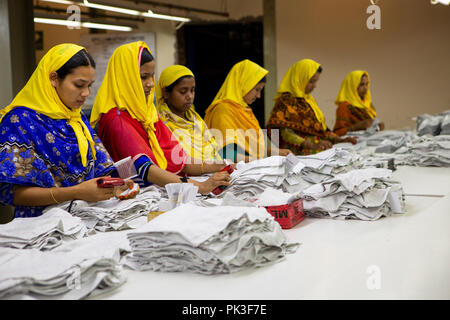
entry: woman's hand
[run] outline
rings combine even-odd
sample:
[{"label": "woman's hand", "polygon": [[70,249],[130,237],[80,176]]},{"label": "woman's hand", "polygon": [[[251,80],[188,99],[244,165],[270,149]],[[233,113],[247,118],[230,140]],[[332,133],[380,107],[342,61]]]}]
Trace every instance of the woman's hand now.
[{"label": "woman's hand", "polygon": [[[135,184],[133,180],[127,180],[125,185],[121,186],[118,186],[114,187],[114,196],[119,199],[122,200],[131,199],[135,198],[137,194],[138,194],[140,189],[138,184]],[[126,191],[129,190],[128,194],[122,195],[121,194]]]},{"label": "woman's hand", "polygon": [[97,184],[97,180],[108,177],[100,177],[96,178],[82,182],[76,186],[77,191],[76,198],[82,200],[89,202],[96,202],[106,200],[114,197],[114,192],[115,188],[100,188]]},{"label": "woman's hand", "polygon": [[358,143],[357,142],[357,137],[347,137],[341,140],[343,141],[340,142],[348,142],[354,144]]},{"label": "woman's hand", "polygon": [[294,154],[293,153],[291,150],[287,149],[279,149],[278,152],[279,150],[279,155],[282,156],[286,156],[290,154]]},{"label": "woman's hand", "polygon": [[220,172],[215,173],[207,180],[198,184],[199,189],[198,192],[202,194],[208,194],[213,191],[216,187],[221,186],[229,186],[230,184],[231,178],[228,172],[224,171]]},{"label": "woman's hand", "polygon": [[374,120],[372,119],[365,119],[367,120],[363,120],[356,123],[352,126],[350,131],[354,131],[365,130],[371,126]]}]

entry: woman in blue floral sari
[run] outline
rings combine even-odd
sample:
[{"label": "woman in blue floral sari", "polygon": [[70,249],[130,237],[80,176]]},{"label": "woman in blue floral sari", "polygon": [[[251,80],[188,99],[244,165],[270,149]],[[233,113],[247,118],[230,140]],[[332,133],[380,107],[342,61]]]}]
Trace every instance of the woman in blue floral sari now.
[{"label": "woman in blue floral sari", "polygon": [[24,88],[20,91],[9,106],[0,111],[0,203],[15,206],[15,217],[32,217],[41,215],[46,206],[76,199],[94,202],[109,199],[132,185],[132,181],[127,182],[127,186],[115,188],[99,188],[96,181],[103,176],[117,176],[117,172],[110,157],[91,127],[87,118],[81,112],[81,107],[90,93],[95,74],[95,62],[83,47],[71,44],[62,44],[54,47],[44,56]]}]

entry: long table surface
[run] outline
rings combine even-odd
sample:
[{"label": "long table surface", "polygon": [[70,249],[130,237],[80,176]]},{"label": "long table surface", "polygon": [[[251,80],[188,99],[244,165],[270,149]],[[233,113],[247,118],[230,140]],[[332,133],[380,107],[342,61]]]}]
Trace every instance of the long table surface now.
[{"label": "long table surface", "polygon": [[126,269],[127,282],[114,291],[95,297],[95,299],[209,300],[321,299],[450,299],[450,190],[450,168],[431,168],[399,167],[393,177],[402,183],[406,193],[427,194],[431,196],[406,196],[406,214],[396,214],[373,221],[319,219],[307,218],[293,228],[284,230],[289,241],[301,243],[296,253],[289,255],[281,262],[268,266],[231,274],[206,276],[198,274],[182,273],[142,272]]}]

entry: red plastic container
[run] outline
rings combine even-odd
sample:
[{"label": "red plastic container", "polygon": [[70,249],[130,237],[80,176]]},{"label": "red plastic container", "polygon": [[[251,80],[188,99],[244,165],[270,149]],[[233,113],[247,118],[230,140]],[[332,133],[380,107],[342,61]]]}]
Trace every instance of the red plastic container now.
[{"label": "red plastic container", "polygon": [[275,206],[265,206],[266,209],[274,218],[280,225],[282,229],[289,229],[293,227],[302,221],[305,217],[305,213],[303,207],[303,199],[299,199],[294,202],[290,204],[281,205]]}]

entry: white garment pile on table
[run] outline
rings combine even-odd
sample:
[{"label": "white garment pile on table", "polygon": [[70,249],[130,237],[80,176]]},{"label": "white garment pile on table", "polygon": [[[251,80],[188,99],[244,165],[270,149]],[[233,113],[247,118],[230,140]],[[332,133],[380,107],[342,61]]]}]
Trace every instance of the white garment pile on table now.
[{"label": "white garment pile on table", "polygon": [[206,274],[216,274],[237,272],[246,269],[263,266],[280,261],[289,253],[295,253],[299,243],[288,244],[286,238],[279,225],[269,213],[264,208],[230,206],[202,207],[187,203],[160,215],[138,229],[127,232],[132,252],[127,256],[126,265],[131,268],[139,271],[148,270],[167,272],[188,272]]},{"label": "white garment pile on table", "polygon": [[[152,211],[157,211],[158,207],[158,202],[161,197],[160,188],[153,185],[140,190],[140,192],[134,199],[121,200],[114,198],[107,200],[94,203],[89,203],[82,200],[75,200],[71,202],[66,202],[57,206],[62,209],[67,211],[73,215],[82,219],[89,231],[93,230],[102,231],[107,231],[120,230],[137,227],[133,223],[140,220],[139,217],[143,216]],[[45,211],[56,206],[52,206],[43,211]]]},{"label": "white garment pile on table", "polygon": [[367,168],[365,169],[358,169],[337,175],[333,178],[321,183],[313,185],[294,196],[289,200],[292,202],[299,198],[303,198],[303,206],[306,216],[316,217],[344,219],[377,220],[383,216],[387,216],[393,213],[404,213],[404,195],[403,190],[400,184],[389,180],[392,171],[387,169],[373,168]]},{"label": "white garment pile on table", "polygon": [[276,189],[280,188],[287,176],[287,170],[284,156],[272,156],[266,158],[255,160],[247,163],[241,162],[237,163],[235,171],[230,175],[231,177],[230,185],[220,194],[216,197],[222,198],[226,193],[231,193],[240,199],[247,199],[252,198],[263,192],[266,188],[271,187]]},{"label": "white garment pile on table", "polygon": [[414,166],[427,166],[450,167],[450,135],[431,136],[425,135],[417,139],[408,145],[408,164]]},{"label": "white garment pile on table", "polygon": [[361,152],[364,167],[368,167],[372,166],[389,168],[389,160],[396,166],[401,165],[426,167],[430,166],[445,167],[450,167],[450,135],[441,135],[437,136],[423,135],[413,140],[394,152],[390,153],[377,153],[372,149],[366,149],[363,155]]},{"label": "white garment pile on table", "polygon": [[358,142],[355,146],[355,150],[366,147],[374,147],[376,153],[392,153],[405,146],[412,141],[417,138],[417,135],[410,131],[394,130],[386,130],[384,131],[380,131],[370,136],[366,137],[359,137]]},{"label": "white garment pile on table", "polygon": [[[22,249],[0,248],[0,299],[80,299],[88,296],[92,296],[113,290],[125,282],[122,267],[119,263],[120,256],[118,248],[97,245],[99,244],[88,237],[65,243],[72,249],[63,249],[64,245],[51,251],[40,251],[36,249]],[[82,241],[87,245],[79,246],[73,244]]]},{"label": "white garment pile on table", "polygon": [[338,174],[361,167],[361,156],[355,153],[339,148],[334,148],[334,147],[316,154],[305,156],[298,156],[288,155],[286,159],[289,164],[288,169],[291,175],[286,179],[289,183],[295,176],[299,176],[310,185],[322,182],[331,178]]},{"label": "white garment pile on table", "polygon": [[450,134],[450,109],[441,113],[434,115],[424,114],[417,116],[416,125],[416,131],[419,136],[428,135],[436,136],[439,135],[446,135]]},{"label": "white garment pile on table", "polygon": [[74,217],[64,210],[57,208],[53,208],[40,216],[32,218],[16,218],[6,224],[0,225],[0,247],[4,247],[22,249],[28,249],[51,250],[58,246],[63,242],[81,238],[86,235],[87,230],[80,218]]}]

